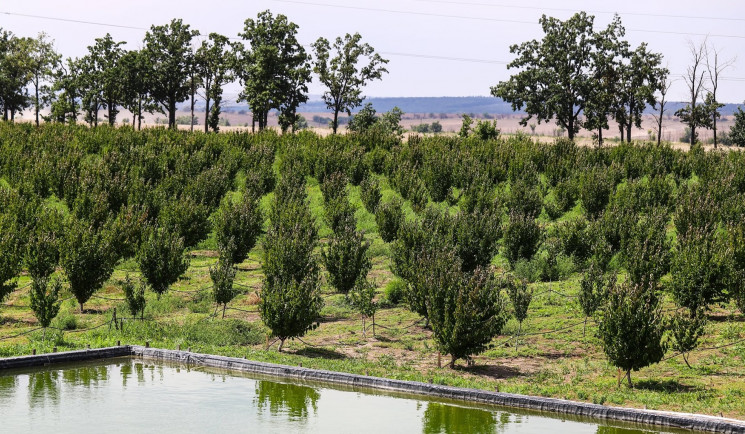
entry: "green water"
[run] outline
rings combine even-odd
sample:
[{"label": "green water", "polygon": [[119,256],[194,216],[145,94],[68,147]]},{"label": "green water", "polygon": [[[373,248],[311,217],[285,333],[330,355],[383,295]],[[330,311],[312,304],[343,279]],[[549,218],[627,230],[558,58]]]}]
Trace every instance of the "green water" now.
[{"label": "green water", "polygon": [[342,390],[316,385],[280,382],[202,368],[172,366],[130,358],[35,370],[0,372],[0,433],[53,433],[147,432],[170,433],[254,432],[383,433],[629,433],[656,432],[548,417],[544,415],[527,414],[486,406],[466,406],[461,403],[428,400],[422,398]]}]

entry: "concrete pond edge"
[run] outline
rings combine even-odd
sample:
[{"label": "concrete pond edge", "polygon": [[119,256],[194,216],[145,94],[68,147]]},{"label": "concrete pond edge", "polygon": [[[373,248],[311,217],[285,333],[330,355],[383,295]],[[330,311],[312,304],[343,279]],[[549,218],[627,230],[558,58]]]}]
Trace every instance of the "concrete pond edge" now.
[{"label": "concrete pond edge", "polygon": [[745,433],[745,421],[705,415],[616,407],[557,399],[505,393],[375,377],[253,361],[244,359],[183,351],[126,345],[122,346],[6,358],[0,358],[0,370],[40,367],[58,364],[131,356],[160,361],[222,369],[271,377],[319,382],[353,388],[361,388],[441,398],[452,400],[531,410],[559,416],[564,415],[601,421],[608,420],[657,427],[725,433]]}]

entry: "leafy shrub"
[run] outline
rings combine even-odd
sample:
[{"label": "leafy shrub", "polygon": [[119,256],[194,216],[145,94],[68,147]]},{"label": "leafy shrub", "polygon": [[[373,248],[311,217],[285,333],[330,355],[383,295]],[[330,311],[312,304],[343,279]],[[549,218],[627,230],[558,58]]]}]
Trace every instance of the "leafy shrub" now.
[{"label": "leafy shrub", "polygon": [[594,219],[599,216],[608,204],[614,185],[613,180],[607,175],[607,169],[596,167],[589,171],[580,174],[579,181],[579,196],[585,209],[590,217]]},{"label": "leafy shrub", "polygon": [[183,239],[184,247],[189,248],[194,247],[200,242],[206,239],[211,230],[210,220],[209,219],[210,211],[207,206],[199,203],[187,196],[183,197],[179,200],[175,200],[165,205],[158,218],[158,225],[176,233]]},{"label": "leafy shrub", "polygon": [[509,213],[515,213],[525,217],[534,219],[540,214],[543,204],[540,193],[537,188],[533,188],[521,180],[516,180],[511,186],[506,205]]},{"label": "leafy shrub", "polygon": [[217,263],[209,268],[209,272],[210,278],[213,284],[213,299],[218,305],[223,304],[223,310],[222,317],[225,318],[225,311],[228,303],[233,300],[238,293],[233,287],[236,271],[232,263],[224,258],[220,258]]},{"label": "leafy shrub", "polygon": [[146,305],[145,291],[146,287],[145,282],[140,282],[140,285],[136,285],[127,274],[122,287],[128,308],[131,314],[135,317],[139,314],[141,318],[144,318],[144,312]]},{"label": "leafy shrub", "polygon": [[391,242],[397,239],[399,231],[404,222],[404,214],[401,201],[397,197],[393,201],[381,204],[377,209],[375,214],[375,218],[379,233],[382,239],[386,242]]},{"label": "leafy shrub", "polygon": [[144,278],[152,290],[156,293],[159,299],[167,291],[169,287],[177,281],[181,275],[185,273],[189,266],[189,260],[185,253],[184,240],[176,233],[164,228],[156,227],[150,229],[148,235],[144,240],[137,255],[137,262]]},{"label": "leafy shrub", "polygon": [[220,256],[226,258],[233,264],[240,264],[246,259],[250,251],[254,247],[261,232],[263,224],[263,216],[259,206],[258,198],[246,192],[240,202],[235,203],[231,200],[224,200],[213,220],[217,244]]},{"label": "leafy shrub", "polygon": [[357,231],[354,222],[347,222],[338,228],[331,237],[327,246],[322,250],[321,257],[329,276],[329,282],[337,291],[343,294],[349,293],[356,285],[364,283],[372,264],[367,252],[370,246],[363,233]]},{"label": "leafy shrub", "polygon": [[382,196],[378,180],[372,176],[366,176],[360,184],[360,194],[361,200],[366,210],[374,215]]},{"label": "leafy shrub", "polygon": [[405,295],[406,287],[406,282],[398,278],[394,278],[394,279],[387,283],[384,289],[385,298],[393,305],[397,305],[403,301]]},{"label": "leafy shrub", "polygon": [[541,235],[541,230],[534,218],[530,218],[517,213],[511,213],[509,217],[509,221],[504,232],[504,241],[505,255],[512,266],[520,259],[531,259],[537,250]]}]

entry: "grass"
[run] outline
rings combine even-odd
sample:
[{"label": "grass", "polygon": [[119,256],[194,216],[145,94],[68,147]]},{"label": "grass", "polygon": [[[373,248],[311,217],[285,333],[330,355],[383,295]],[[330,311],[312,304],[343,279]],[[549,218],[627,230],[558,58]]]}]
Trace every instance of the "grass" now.
[{"label": "grass", "polygon": [[[390,271],[390,246],[379,238],[373,215],[366,211],[359,200],[359,187],[349,186],[350,200],[357,208],[358,227],[372,241],[373,268],[369,275],[376,283],[381,307],[376,316],[376,334],[362,334],[360,317],[324,281],[322,288],[325,304],[319,326],[300,340],[289,341],[281,354],[275,347],[266,348],[268,331],[261,323],[257,304],[262,278],[261,264],[262,256],[261,240],[239,267],[235,287],[242,292],[230,305],[224,320],[211,298],[208,267],[216,261],[213,235],[191,253],[191,266],[185,275],[160,299],[149,293],[144,320],[130,319],[120,286],[125,276],[140,278],[135,261],[120,262],[109,282],[86,305],[86,312],[81,314],[73,298],[63,302],[60,313],[44,337],[30,311],[28,294],[29,278],[25,274],[18,279],[18,288],[0,308],[0,338],[32,332],[0,341],[0,357],[52,351],[116,345],[117,340],[125,344],[145,344],[165,348],[190,348],[195,351],[270,362],[393,378],[630,407],[670,410],[745,418],[745,344],[741,343],[718,349],[693,352],[689,359],[694,369],[687,368],[682,358],[669,351],[667,360],[633,373],[635,389],[617,385],[617,371],[607,363],[592,320],[583,335],[584,319],[575,300],[580,281],[576,272],[561,282],[532,284],[535,295],[516,350],[514,335],[519,325],[512,318],[486,352],[475,357],[473,367],[461,363],[453,370],[436,366],[438,359],[431,333],[416,314],[385,301],[384,288],[393,277]],[[734,343],[745,337],[745,320],[730,304],[714,308],[701,348],[716,347]],[[323,218],[323,202],[318,183],[311,179],[307,188],[312,209],[323,244],[330,231]],[[381,177],[384,203],[397,195]],[[109,326],[115,307],[118,318],[125,318],[123,330]],[[499,254],[492,262],[497,273],[506,267],[505,259]],[[562,219],[581,214],[581,209],[575,206]],[[271,202],[271,195],[262,199],[261,206],[266,212]],[[415,218],[408,202],[404,205],[408,218]],[[672,301],[665,300],[665,310],[673,309]]]}]

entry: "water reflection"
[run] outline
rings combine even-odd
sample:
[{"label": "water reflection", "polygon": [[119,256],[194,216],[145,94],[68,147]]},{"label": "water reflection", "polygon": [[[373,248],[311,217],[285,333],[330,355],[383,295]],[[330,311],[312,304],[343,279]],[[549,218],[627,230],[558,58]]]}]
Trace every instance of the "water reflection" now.
[{"label": "water reflection", "polygon": [[278,383],[267,381],[256,381],[256,389],[257,405],[259,412],[263,412],[267,406],[271,415],[286,414],[293,420],[306,419],[309,415],[309,406],[312,407],[314,416],[317,412],[317,403],[320,397],[320,391],[310,387],[297,385]]},{"label": "water reflection", "polygon": [[63,371],[63,379],[65,383],[74,386],[82,386],[89,388],[96,386],[108,380],[108,366],[89,366],[76,369],[68,369]]},{"label": "water reflection", "polygon": [[18,381],[16,376],[0,376],[0,406],[4,407],[13,400]]},{"label": "water reflection", "polygon": [[28,385],[28,394],[30,407],[43,406],[49,403],[56,406],[59,401],[59,371],[43,371],[29,374]]},{"label": "water reflection", "polygon": [[472,433],[476,434],[485,433],[494,433],[503,425],[498,423],[494,412],[479,409],[472,409],[439,403],[431,402],[427,404],[423,419],[423,433],[428,434],[451,433]]}]

